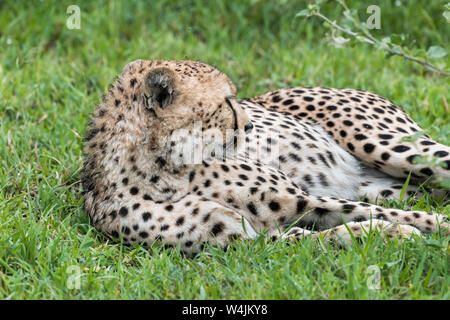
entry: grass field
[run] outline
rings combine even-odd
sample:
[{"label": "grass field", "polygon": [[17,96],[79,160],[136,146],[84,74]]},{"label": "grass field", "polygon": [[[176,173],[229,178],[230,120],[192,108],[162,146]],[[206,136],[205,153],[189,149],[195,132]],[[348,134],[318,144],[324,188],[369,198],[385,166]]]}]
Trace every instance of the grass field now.
[{"label": "grass field", "polygon": [[[235,1],[156,1],[144,2],[72,1],[1,1],[0,9],[0,299],[7,299],[379,299],[450,299],[449,239],[435,234],[422,241],[395,243],[385,246],[380,238],[372,237],[363,244],[344,250],[307,240],[297,245],[288,246],[282,242],[266,243],[262,237],[252,242],[237,242],[226,252],[210,247],[193,259],[185,259],[175,250],[125,246],[109,241],[92,227],[82,208],[80,177],[82,161],[82,138],[90,114],[109,84],[127,62],[137,59],[184,59],[201,60],[217,67],[231,77],[239,89],[238,97],[250,97],[279,87],[306,86],[347,87],[373,91],[398,103],[437,141],[450,145],[450,112],[446,109],[444,100],[450,103],[449,78],[440,77],[398,57],[385,58],[385,54],[367,45],[339,48],[330,45],[325,36],[326,30],[318,19],[295,18],[295,14],[307,5],[307,1]],[[399,1],[398,7],[391,1],[377,1],[381,8],[382,29],[373,31],[378,38],[395,33],[408,33],[415,42],[412,46],[426,48],[434,44],[449,49],[449,25],[442,16],[444,1]],[[450,205],[426,195],[422,200],[386,201],[387,206],[450,214]],[[81,30],[70,30],[66,27],[67,7],[75,3],[81,8]],[[350,6],[358,9],[361,19],[366,16],[367,1],[348,1]],[[380,290],[368,289],[377,269],[382,273]],[[339,14],[336,5],[328,4],[323,11],[332,18]],[[448,56],[435,62],[444,66],[449,64]],[[77,287],[77,270],[81,273]]]}]

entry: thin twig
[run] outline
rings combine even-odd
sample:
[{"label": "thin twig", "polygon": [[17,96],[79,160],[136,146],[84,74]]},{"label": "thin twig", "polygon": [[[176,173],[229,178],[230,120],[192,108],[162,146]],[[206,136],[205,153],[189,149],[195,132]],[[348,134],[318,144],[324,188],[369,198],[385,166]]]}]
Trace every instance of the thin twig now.
[{"label": "thin twig", "polygon": [[[362,29],[366,37],[363,36],[365,42],[372,45],[381,45],[382,49],[393,55],[397,55],[403,57],[403,58],[420,64],[427,69],[436,73],[440,75],[446,76],[450,76],[450,73],[440,70],[436,67],[428,62],[419,59],[409,55],[402,52],[397,51],[390,48],[375,38],[368,32],[366,30]],[[360,34],[347,29],[340,26],[323,15],[319,12],[315,11],[311,14],[324,20],[334,28],[352,37],[356,37]]]}]

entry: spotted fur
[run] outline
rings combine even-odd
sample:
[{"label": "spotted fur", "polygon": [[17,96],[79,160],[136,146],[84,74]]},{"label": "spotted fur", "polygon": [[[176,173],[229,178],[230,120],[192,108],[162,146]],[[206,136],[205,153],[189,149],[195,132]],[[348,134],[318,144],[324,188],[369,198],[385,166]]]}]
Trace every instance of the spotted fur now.
[{"label": "spotted fur", "polygon": [[[416,183],[428,178],[449,178],[450,149],[425,135],[411,143],[403,138],[422,130],[408,115],[390,101],[371,93],[349,89],[307,88],[282,89],[255,98],[238,100],[234,96],[237,90],[227,76],[209,65],[191,61],[137,60],[127,65],[96,108],[85,135],[85,158],[82,177],[85,209],[97,229],[114,238],[122,238],[125,243],[143,242],[148,245],[158,241],[167,246],[180,246],[184,252],[198,252],[207,241],[225,248],[233,239],[253,237],[265,229],[273,237],[279,237],[284,228],[297,221],[296,226],[282,237],[292,239],[324,235],[325,239],[337,237],[351,243],[351,233],[361,236],[366,230],[377,229],[386,237],[406,236],[450,228],[443,215],[385,208],[356,200],[365,195],[370,201],[382,197],[398,197],[405,177],[411,172]],[[200,137],[200,143],[194,143],[194,158],[201,154],[200,161],[186,161],[186,153],[182,147]],[[415,157],[436,156],[443,166],[437,168],[417,163]],[[417,188],[413,184],[408,191],[415,192]]]}]

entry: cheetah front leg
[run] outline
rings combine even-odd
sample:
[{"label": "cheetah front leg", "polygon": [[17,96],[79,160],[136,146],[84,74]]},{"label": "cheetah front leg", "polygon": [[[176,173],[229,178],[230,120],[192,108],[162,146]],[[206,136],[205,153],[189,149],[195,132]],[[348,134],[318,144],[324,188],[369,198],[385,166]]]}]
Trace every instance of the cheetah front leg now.
[{"label": "cheetah front leg", "polygon": [[[286,233],[282,235],[282,239],[297,240],[301,240],[306,237],[313,238],[321,238],[326,243],[332,240],[343,241],[350,245],[351,245],[353,239],[358,240],[369,235],[369,233],[374,231],[379,233],[384,238],[399,238],[400,241],[403,238],[409,239],[414,235],[422,237],[421,232],[416,228],[412,226],[393,223],[383,220],[373,219],[362,222],[352,222],[332,228],[317,232],[313,232],[308,230],[297,227],[294,227]],[[274,234],[272,238],[277,238],[278,235]]]},{"label": "cheetah front leg", "polygon": [[442,214],[436,214],[420,211],[408,211],[395,209],[391,209],[363,202],[352,201],[330,197],[319,197],[309,196],[310,207],[314,208],[310,215],[306,215],[303,223],[310,224],[316,224],[319,228],[336,226],[342,223],[356,222],[376,220],[382,220],[393,223],[412,226],[423,232],[428,233],[437,231],[442,228],[446,231],[445,235],[450,235],[450,224],[444,221],[449,218]]},{"label": "cheetah front leg", "polygon": [[347,200],[330,197],[318,197],[307,194],[296,185],[284,174],[276,169],[264,167],[250,161],[234,160],[224,162],[214,161],[202,164],[191,171],[190,178],[190,187],[192,192],[200,196],[204,196],[238,212],[248,220],[255,230],[272,229],[277,225],[283,227],[288,226],[298,220],[300,225],[313,225],[320,229],[335,227],[343,223],[366,221],[374,219],[414,226],[424,232],[435,232],[441,227],[449,231],[449,224],[443,221],[447,216],[417,211],[406,211],[395,209],[389,209],[367,203]]}]

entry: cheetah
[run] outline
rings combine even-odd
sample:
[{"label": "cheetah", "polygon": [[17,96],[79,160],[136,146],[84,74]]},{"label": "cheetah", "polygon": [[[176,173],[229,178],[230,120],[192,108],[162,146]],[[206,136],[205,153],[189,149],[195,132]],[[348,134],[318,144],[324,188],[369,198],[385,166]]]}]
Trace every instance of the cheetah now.
[{"label": "cheetah", "polygon": [[[425,180],[437,180],[450,178],[450,148],[434,141],[401,109],[388,100],[372,93],[349,89],[334,89],[317,87],[282,89],[249,99],[237,99],[235,85],[224,73],[204,63],[191,61],[137,60],[126,65],[96,108],[85,133],[82,178],[84,205],[92,223],[99,231],[126,244],[143,243],[149,246],[158,240],[164,246],[177,247],[189,254],[198,253],[207,242],[225,248],[234,239],[251,239],[264,231],[273,239],[280,238],[295,242],[307,237],[351,242],[373,230],[386,238],[408,238],[436,231],[441,227],[448,235],[450,228],[445,215],[427,212],[390,209],[369,203],[381,198],[399,198],[404,180],[410,176],[409,192],[417,192],[417,185]],[[430,166],[424,159],[437,158],[439,166]]]}]

